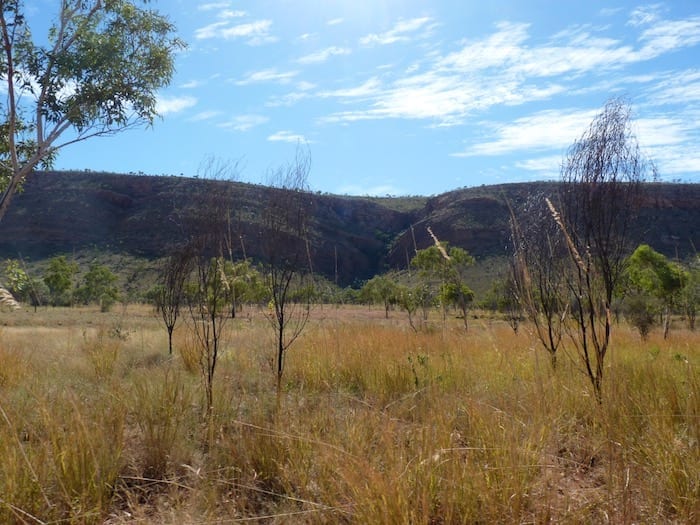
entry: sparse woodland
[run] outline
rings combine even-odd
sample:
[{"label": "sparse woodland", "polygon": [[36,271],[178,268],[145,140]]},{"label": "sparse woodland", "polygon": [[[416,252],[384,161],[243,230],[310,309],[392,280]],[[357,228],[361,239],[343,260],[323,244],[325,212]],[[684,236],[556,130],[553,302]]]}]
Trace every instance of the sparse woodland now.
[{"label": "sparse woodland", "polygon": [[[378,261],[380,252],[392,250],[391,270],[340,287],[338,248],[322,239],[315,210],[324,205],[338,218],[347,212],[339,201],[320,202],[307,186],[311,152],[300,150],[293,162],[273,172],[263,201],[243,206],[231,183],[236,168],[211,162],[207,167],[217,191],[186,192],[186,205],[172,205],[167,216],[169,244],[164,257],[135,260],[94,251],[81,255],[60,253],[34,263],[18,255],[3,261],[0,294],[0,523],[57,524],[355,523],[360,524],[546,523],[698,523],[700,517],[700,333],[695,330],[700,294],[700,261],[697,254],[675,261],[645,244],[636,246],[630,233],[656,169],[640,152],[630,127],[631,109],[625,100],[613,98],[566,154],[559,183],[515,203],[502,198],[496,206],[510,211],[510,235],[499,273],[433,228],[426,217],[439,217],[440,196],[426,203],[432,212],[420,220],[420,247],[408,212],[386,214],[402,232],[393,239],[388,226],[364,237],[351,230],[343,242],[361,239]],[[154,121],[157,90],[171,81],[174,54],[183,47],[166,17],[127,2],[66,2],[46,44],[33,43],[20,1],[0,5],[0,33],[7,102],[0,128],[0,219],[11,214],[10,203],[63,146]],[[95,194],[123,212],[135,200],[100,188]],[[365,221],[369,204],[354,219]],[[24,70],[36,83],[21,79]]]}]

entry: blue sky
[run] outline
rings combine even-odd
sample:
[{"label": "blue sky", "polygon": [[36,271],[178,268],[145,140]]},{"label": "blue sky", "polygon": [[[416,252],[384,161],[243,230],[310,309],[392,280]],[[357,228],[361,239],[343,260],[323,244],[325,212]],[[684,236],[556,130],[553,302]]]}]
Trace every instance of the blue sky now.
[{"label": "blue sky", "polygon": [[[696,0],[647,4],[627,1],[371,0],[285,0],[227,1],[157,0],[150,5],[171,18],[189,47],[176,58],[177,71],[171,85],[158,96],[161,118],[150,128],[88,141],[62,150],[55,166],[60,169],[87,169],[128,173],[201,175],[207,157],[238,164],[242,181],[264,183],[270,170],[293,159],[298,144],[309,147],[312,163],[309,181],[312,190],[356,195],[430,195],[465,186],[557,178],[564,151],[584,130],[609,97],[623,95],[630,99],[635,117],[634,126],[644,152],[656,163],[661,179],[700,182],[700,4]],[[26,0],[36,17],[53,17],[57,0]]]}]

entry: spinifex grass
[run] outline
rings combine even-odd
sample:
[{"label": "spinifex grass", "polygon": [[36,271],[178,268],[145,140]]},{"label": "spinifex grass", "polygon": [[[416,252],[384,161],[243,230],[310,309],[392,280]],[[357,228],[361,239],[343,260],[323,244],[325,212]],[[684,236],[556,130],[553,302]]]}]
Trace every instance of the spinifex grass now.
[{"label": "spinifex grass", "polygon": [[[5,327],[0,349],[0,522],[33,522],[65,519],[71,522],[152,523],[214,522],[268,516],[271,523],[396,523],[695,522],[700,514],[700,379],[700,334],[677,330],[665,341],[654,333],[645,343],[628,327],[616,326],[604,382],[602,406],[596,402],[586,378],[563,350],[555,373],[525,325],[516,336],[504,322],[474,320],[467,335],[457,320],[431,319],[424,331],[415,334],[397,312],[389,321],[364,315],[366,310],[324,308],[289,352],[281,402],[275,394],[274,351],[268,325],[257,313],[234,320],[217,373],[212,428],[202,419],[200,376],[187,360],[187,333],[175,333],[175,358],[168,359],[166,329],[144,319],[143,312],[120,318],[120,330],[112,330],[113,319],[103,326],[81,327],[80,316],[48,337],[34,337],[22,327]],[[40,319],[50,322],[50,311],[42,311]]]}]

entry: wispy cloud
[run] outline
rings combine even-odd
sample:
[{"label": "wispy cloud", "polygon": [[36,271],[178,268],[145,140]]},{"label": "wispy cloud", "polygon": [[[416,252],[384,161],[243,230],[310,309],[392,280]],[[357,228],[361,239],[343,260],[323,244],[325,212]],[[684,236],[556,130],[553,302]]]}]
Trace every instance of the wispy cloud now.
[{"label": "wispy cloud", "polygon": [[640,35],[640,40],[644,42],[644,46],[639,53],[640,59],[644,60],[654,58],[670,51],[687,47],[692,47],[700,42],[700,17],[693,17],[683,20],[665,20],[657,21]]},{"label": "wispy cloud", "polygon": [[197,9],[201,11],[208,11],[224,9],[228,8],[230,6],[230,2],[226,1],[221,2],[216,2],[202,3],[197,6]]},{"label": "wispy cloud", "polygon": [[290,82],[298,75],[298,71],[292,71],[280,72],[273,68],[271,68],[247,73],[244,78],[236,81],[236,85],[246,85],[256,83],[261,83],[270,82],[282,84],[286,84]]},{"label": "wispy cloud", "polygon": [[343,23],[344,22],[344,18],[339,18],[334,18],[327,21],[326,24],[329,26],[335,26]]},{"label": "wispy cloud", "polygon": [[638,26],[651,24],[660,19],[661,15],[662,4],[656,3],[658,4],[646,5],[637,7],[632,10],[629,17],[628,25],[637,27]]},{"label": "wispy cloud", "polygon": [[365,98],[379,93],[382,85],[380,79],[376,77],[373,77],[358,86],[327,91],[320,93],[320,97],[352,98]]},{"label": "wispy cloud", "polygon": [[203,121],[210,120],[222,114],[217,110],[209,110],[207,111],[203,111],[198,113],[194,115],[190,118],[188,120],[192,122],[198,122]]},{"label": "wispy cloud", "polygon": [[276,37],[272,36],[270,32],[272,21],[267,19],[239,24],[233,24],[228,20],[221,20],[195,30],[195,38],[200,40],[216,38],[228,40],[235,39],[246,39],[248,45],[259,45],[276,41]]},{"label": "wispy cloud", "polygon": [[296,91],[291,92],[281,96],[276,96],[269,100],[266,104],[269,107],[291,106],[303,100],[311,97],[312,95],[311,91],[316,88],[315,84],[305,81],[296,82]]},{"label": "wispy cloud", "polygon": [[525,117],[517,119],[511,123],[504,124],[484,123],[483,127],[491,132],[493,139],[471,145],[463,151],[451,155],[457,157],[482,156],[491,156],[502,155],[518,151],[557,150],[564,152],[567,147],[581,136],[596,114],[596,110],[547,110]]},{"label": "wispy cloud", "polygon": [[194,106],[198,103],[196,97],[185,96],[183,97],[163,97],[158,99],[156,103],[156,111],[159,115],[164,116],[168,114],[177,113]]},{"label": "wispy cloud", "polygon": [[[599,110],[548,110],[518,119],[508,124],[482,123],[481,127],[494,138],[470,145],[464,150],[451,155],[456,157],[491,156],[503,156],[515,153],[553,152],[546,155],[536,156],[514,162],[517,168],[538,173],[538,177],[553,177],[557,175],[568,147],[581,137],[597,114]],[[700,171],[700,130],[696,124],[700,111],[696,111],[687,118],[681,118],[674,114],[658,114],[632,121],[632,127],[638,137],[643,154],[655,162],[662,178],[671,178],[675,175]]]},{"label": "wispy cloud", "polygon": [[283,130],[272,134],[267,137],[267,141],[277,142],[281,142],[309,144],[311,143],[304,135],[291,132],[292,131]]},{"label": "wispy cloud", "polygon": [[180,87],[184,89],[193,89],[199,87],[203,85],[203,82],[198,80],[192,80],[181,84],[181,86]]},{"label": "wispy cloud", "polygon": [[520,169],[537,173],[538,177],[547,178],[556,178],[560,173],[560,169],[563,157],[562,155],[550,155],[526,159],[515,163],[515,167]]},{"label": "wispy cloud", "polygon": [[656,79],[657,81],[654,86],[650,89],[650,99],[654,105],[678,104],[679,102],[688,103],[695,103],[700,102],[700,70],[694,69],[689,70],[673,72]]},{"label": "wispy cloud", "polygon": [[314,64],[323,63],[333,56],[348,55],[352,53],[351,49],[347,48],[332,46],[314,53],[309,54],[297,59],[297,62],[303,64]]},{"label": "wispy cloud", "polygon": [[247,15],[247,11],[226,9],[219,12],[217,16],[222,19],[227,19],[238,18],[243,17]]},{"label": "wispy cloud", "polygon": [[218,127],[243,132],[247,131],[253,128],[269,122],[269,118],[265,116],[253,114],[247,115],[239,115],[226,122],[219,124]]},{"label": "wispy cloud", "polygon": [[[551,99],[564,92],[581,94],[584,88],[609,94],[621,89],[630,82],[652,82],[654,74],[635,80],[629,76],[610,74],[674,51],[700,43],[700,17],[690,17],[683,20],[666,20],[657,15],[644,17],[640,12],[636,17],[639,29],[633,44],[608,36],[608,28],[585,25],[570,26],[546,39],[532,40],[530,24],[504,21],[496,24],[492,32],[481,38],[461,42],[457,49],[444,53],[427,53],[421,61],[421,69],[408,68],[399,76],[371,77],[359,86],[342,88],[323,92],[320,96],[341,98],[344,103],[358,106],[353,109],[335,112],[323,118],[320,122],[346,122],[377,119],[396,118],[432,120],[432,126],[451,126],[462,124],[468,116],[499,106],[514,106]],[[390,43],[432,23],[430,18],[419,18],[400,22],[388,33],[365,36],[364,43]],[[695,80],[685,88],[692,97],[700,88]],[[684,86],[675,85],[675,93],[679,95]],[[651,26],[643,25],[644,20],[654,20]]]},{"label": "wispy cloud", "polygon": [[368,34],[360,39],[360,44],[365,46],[378,45],[386,45],[398,42],[410,40],[410,34],[415,32],[429,25],[433,20],[428,17],[422,17],[406,20],[401,20],[395,24],[393,28],[383,33]]}]

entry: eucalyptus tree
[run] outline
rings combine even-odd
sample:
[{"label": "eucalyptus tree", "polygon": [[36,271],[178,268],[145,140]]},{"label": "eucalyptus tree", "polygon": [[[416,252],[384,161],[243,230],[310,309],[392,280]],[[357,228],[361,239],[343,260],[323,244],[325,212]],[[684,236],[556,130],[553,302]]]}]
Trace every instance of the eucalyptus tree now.
[{"label": "eucalyptus tree", "polygon": [[465,282],[465,270],[474,263],[474,258],[463,248],[449,246],[445,243],[441,243],[429,228],[428,230],[435,242],[434,246],[418,251],[411,261],[411,265],[419,270],[421,278],[438,287],[438,296],[444,308],[451,305],[457,307],[461,313],[465,329],[468,330],[468,313],[469,307],[474,297],[474,293]]},{"label": "eucalyptus tree", "polygon": [[84,304],[94,303],[95,302],[99,304],[102,312],[107,312],[119,298],[119,289],[117,285],[118,277],[105,265],[97,263],[93,263],[83,277],[83,284],[76,289],[75,295],[78,300]]},{"label": "eucalyptus tree", "polygon": [[399,295],[398,276],[392,273],[388,273],[375,276],[365,282],[360,291],[360,295],[367,304],[379,303],[383,305],[386,319],[389,319],[389,312],[392,306],[398,303]]},{"label": "eucalyptus tree", "polygon": [[5,101],[0,110],[0,221],[5,214],[14,195],[36,167],[49,167],[60,149],[93,137],[110,135],[128,128],[152,124],[157,114],[157,91],[169,83],[174,71],[174,55],[184,44],[175,35],[175,28],[168,19],[147,6],[149,0],[59,0],[56,18],[46,36],[35,39],[28,22],[27,10],[22,0],[5,0],[0,3],[0,80],[4,85]]},{"label": "eucalyptus tree", "polygon": [[65,306],[72,304],[72,296],[73,280],[78,271],[78,266],[76,262],[68,260],[64,255],[52,257],[48,262],[48,266],[44,274],[43,280],[48,288],[51,304],[54,306]]},{"label": "eucalyptus tree", "polygon": [[662,306],[663,326],[664,339],[667,338],[670,325],[670,315],[675,302],[680,301],[680,294],[689,277],[688,273],[680,266],[670,261],[662,254],[656,251],[648,245],[642,243],[629,258],[627,270],[630,284],[636,291],[641,292],[658,300]]}]

